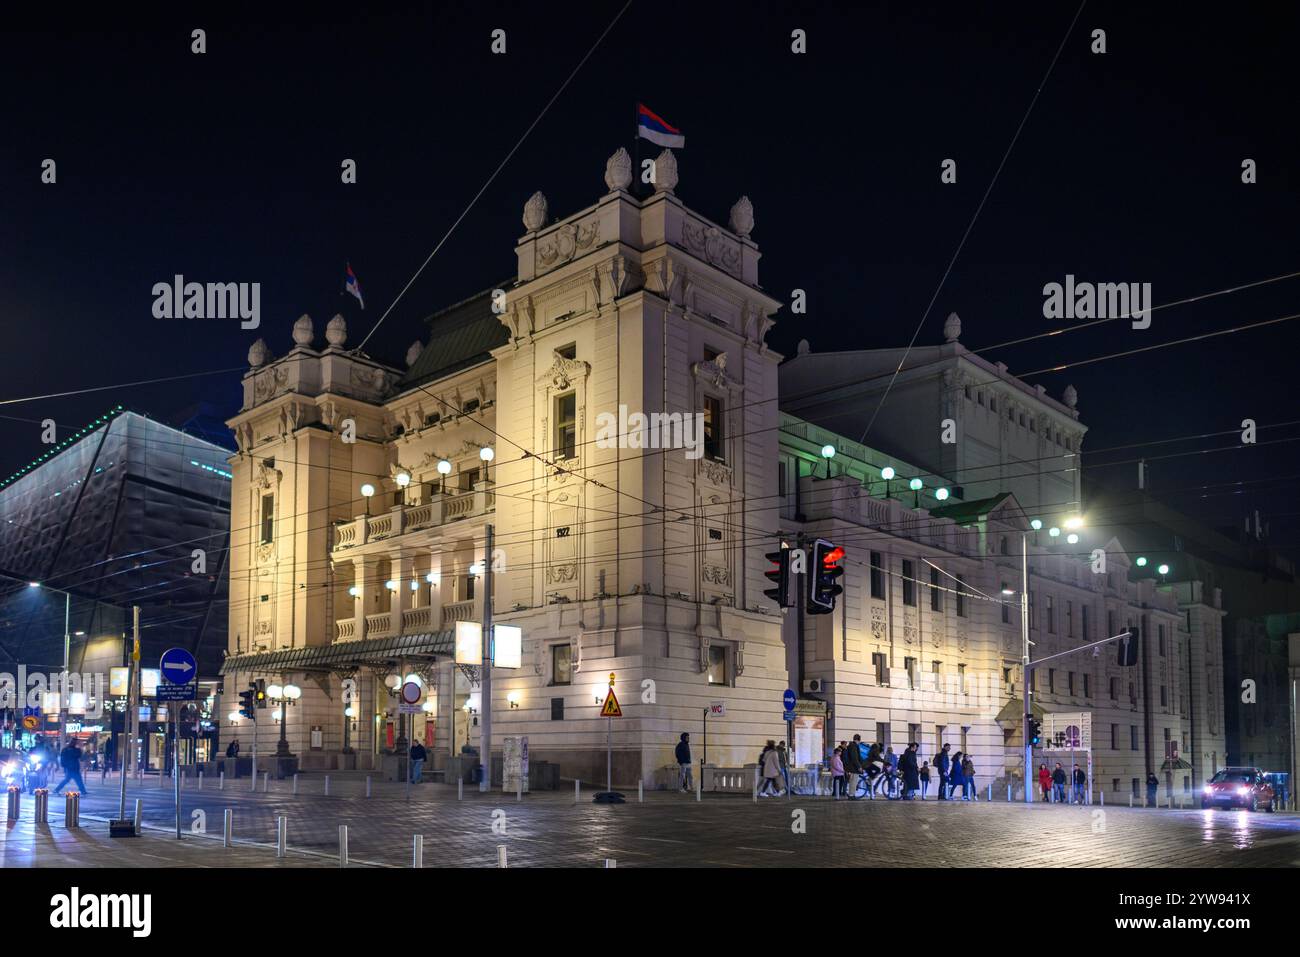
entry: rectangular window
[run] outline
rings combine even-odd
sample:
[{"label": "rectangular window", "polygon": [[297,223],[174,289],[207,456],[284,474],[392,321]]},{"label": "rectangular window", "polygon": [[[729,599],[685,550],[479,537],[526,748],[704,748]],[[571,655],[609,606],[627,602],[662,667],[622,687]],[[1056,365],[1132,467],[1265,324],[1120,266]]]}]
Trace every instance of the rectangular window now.
[{"label": "rectangular window", "polygon": [[550,685],[570,685],[572,680],[572,645],[568,643],[552,645],[551,650],[552,677]]},{"label": "rectangular window", "polygon": [[1111,742],[1110,746],[1111,750],[1118,750],[1118,725],[1114,724],[1111,724]]},{"label": "rectangular window", "polygon": [[1091,688],[1090,675],[1085,673],[1083,676],[1083,692],[1085,698],[1091,698]]},{"label": "rectangular window", "polygon": [[1067,600],[1066,607],[1067,631],[1067,637],[1074,637],[1073,612],[1073,606],[1072,601]]},{"label": "rectangular window", "polygon": [[1090,638],[1088,606],[1085,604],[1081,606],[1081,625],[1082,637],[1086,639]]},{"label": "rectangular window", "polygon": [[704,417],[704,454],[710,459],[716,461],[724,461],[723,404],[720,398],[712,396],[705,396],[703,413]]},{"label": "rectangular window", "polygon": [[474,487],[479,482],[479,469],[477,467],[468,469],[462,469],[459,474],[460,482],[460,490],[463,492],[473,491]]},{"label": "rectangular window", "polygon": [[883,599],[885,595],[884,588],[883,557],[881,553],[874,551],[870,551],[870,594],[873,599]]},{"label": "rectangular window", "polygon": [[965,681],[966,673],[966,664],[960,662],[957,667],[958,671],[958,688],[961,693],[966,693],[966,685]]},{"label": "rectangular window", "polygon": [[886,681],[887,670],[886,661],[886,656],[882,653],[872,653],[872,662],[875,675],[875,679],[878,686],[883,686]]},{"label": "rectangular window", "polygon": [[936,569],[932,568],[930,572],[930,607],[933,612],[941,612],[943,607],[942,602],[942,597],[943,593],[940,589],[940,572]]},{"label": "rectangular window", "polygon": [[1165,628],[1164,624],[1158,624],[1158,641],[1159,653],[1162,657],[1166,655],[1165,638]]},{"label": "rectangular window", "polygon": [[1075,695],[1075,673],[1071,671],[1067,674],[1068,684],[1068,694],[1072,696]]},{"label": "rectangular window", "polygon": [[272,542],[273,538],[274,510],[274,495],[263,495],[261,502],[261,544],[268,544]]},{"label": "rectangular window", "polygon": [[555,398],[554,420],[555,424],[554,447],[556,459],[568,459],[574,457],[576,452],[576,394],[572,392]]},{"label": "rectangular window", "polygon": [[1119,690],[1119,679],[1111,676],[1109,685],[1110,691],[1110,698],[1113,700],[1118,700]]},{"label": "rectangular window", "polygon": [[1161,684],[1160,689],[1160,703],[1162,707],[1167,707],[1168,701],[1167,690],[1167,686]]},{"label": "rectangular window", "polygon": [[1046,624],[1048,633],[1055,633],[1055,626],[1054,605],[1053,596],[1047,594],[1045,611],[1046,617]]},{"label": "rectangular window", "polygon": [[908,656],[905,660],[905,668],[907,676],[908,688],[914,691],[917,687],[917,659]]},{"label": "rectangular window", "polygon": [[[1001,620],[1003,624],[1010,623],[1010,604],[1004,596],[1003,600],[1001,602]],[[1002,582],[1002,588],[1004,593],[1008,587],[1006,582]]]},{"label": "rectangular window", "polygon": [[1050,668],[1048,669],[1048,693],[1055,693],[1055,670]]},{"label": "rectangular window", "polygon": [[965,591],[965,583],[961,576],[955,576],[956,580],[956,616],[966,618]]},{"label": "rectangular window", "polygon": [[468,574],[465,577],[465,596],[463,600],[473,600],[475,596],[475,588],[476,576]]},{"label": "rectangular window", "polygon": [[1130,749],[1136,751],[1138,748],[1138,730],[1136,725],[1130,725]]},{"label": "rectangular window", "polygon": [[727,649],[723,646],[710,643],[709,648],[709,658],[708,681],[709,685],[726,685],[730,684],[727,663]]},{"label": "rectangular window", "polygon": [[915,562],[903,559],[902,566],[903,583],[902,581],[903,605],[912,607],[916,607],[915,582]]},{"label": "rectangular window", "polygon": [[1117,634],[1115,626],[1115,614],[1113,610],[1107,610],[1107,633],[1105,637],[1111,637]]}]

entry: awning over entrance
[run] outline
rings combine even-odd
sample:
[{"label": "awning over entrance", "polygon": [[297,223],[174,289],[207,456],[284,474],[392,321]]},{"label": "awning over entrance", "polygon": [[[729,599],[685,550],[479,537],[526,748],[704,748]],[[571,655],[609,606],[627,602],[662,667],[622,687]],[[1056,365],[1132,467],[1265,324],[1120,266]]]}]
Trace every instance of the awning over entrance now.
[{"label": "awning over entrance", "polygon": [[314,671],[331,672],[349,667],[383,663],[395,659],[450,657],[454,649],[454,631],[448,630],[439,632],[353,641],[335,642],[331,644],[228,656],[223,662],[219,674],[255,671],[285,672],[300,671]]},{"label": "awning over entrance", "polygon": [[1181,770],[1190,770],[1193,766],[1184,759],[1180,757],[1172,761],[1168,759],[1162,764],[1160,770],[1164,771]]},{"label": "awning over entrance", "polygon": [[[1000,711],[994,720],[1000,724],[1017,724],[1023,720],[1023,699],[1012,698]],[[1038,719],[1042,719],[1048,711],[1035,702],[1031,707],[1033,716]]]}]

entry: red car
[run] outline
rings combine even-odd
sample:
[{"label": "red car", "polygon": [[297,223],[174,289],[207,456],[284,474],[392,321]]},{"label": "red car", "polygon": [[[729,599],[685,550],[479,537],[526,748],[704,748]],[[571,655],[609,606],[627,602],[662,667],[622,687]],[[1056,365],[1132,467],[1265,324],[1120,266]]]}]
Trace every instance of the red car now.
[{"label": "red car", "polygon": [[1219,770],[1205,785],[1201,804],[1203,809],[1238,806],[1254,811],[1263,806],[1269,813],[1275,809],[1275,796],[1273,788],[1261,769],[1248,767],[1230,767]]}]

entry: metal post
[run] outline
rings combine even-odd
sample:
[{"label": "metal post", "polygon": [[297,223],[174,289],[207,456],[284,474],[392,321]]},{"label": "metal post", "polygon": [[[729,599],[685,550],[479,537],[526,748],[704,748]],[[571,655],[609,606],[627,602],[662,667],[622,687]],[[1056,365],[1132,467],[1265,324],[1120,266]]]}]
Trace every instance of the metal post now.
[{"label": "metal post", "polygon": [[1024,803],[1033,803],[1033,790],[1030,785],[1033,759],[1030,726],[1032,715],[1031,693],[1032,681],[1030,662],[1029,623],[1029,582],[1027,556],[1028,548],[1028,538],[1027,533],[1022,532],[1022,578],[1021,605],[1022,637],[1022,682],[1023,716],[1022,729],[1024,741],[1023,774],[1025,789]]},{"label": "metal post", "polygon": [[65,827],[70,829],[79,827],[79,812],[80,794],[74,790],[67,793],[65,800]]},{"label": "metal post", "polygon": [[639,779],[638,782],[638,803],[643,803],[643,780]]},{"label": "metal post", "polygon": [[219,772],[219,791],[224,791],[224,779],[225,777],[224,768]]},{"label": "metal post", "polygon": [[138,797],[135,801],[134,814],[133,820],[135,833],[139,835],[142,828],[142,799]]},{"label": "metal post", "polygon": [[702,800],[702,774],[696,778],[695,785],[696,785],[695,790],[697,803]]},{"label": "metal post", "polygon": [[413,868],[420,869],[423,867],[423,834],[416,834],[413,839]]},{"label": "metal post", "polygon": [[232,809],[228,808],[224,810],[223,819],[223,846],[228,848],[232,846],[233,840],[233,813]]},{"label": "metal post", "polygon": [[580,780],[575,778],[574,783],[574,802],[575,804],[579,803],[580,799]]},{"label": "metal post", "polygon": [[507,850],[505,845],[498,845],[498,868],[507,868]]},{"label": "metal post", "polygon": [[197,775],[198,783],[198,790],[203,791],[203,782],[204,778],[203,771],[199,770]]},{"label": "metal post", "polygon": [[366,781],[365,794],[366,798],[370,798],[372,791],[372,781],[371,776],[367,775],[365,781]]},{"label": "metal post", "polygon": [[7,791],[8,798],[7,815],[8,821],[12,822],[20,819],[21,809],[21,789],[16,786],[10,786]]},{"label": "metal post", "polygon": [[324,779],[324,795],[329,797],[330,780],[330,776],[326,775]]},{"label": "metal post", "polygon": [[263,793],[269,793],[269,771],[263,771]]},{"label": "metal post", "polygon": [[612,791],[612,716],[607,719],[607,792]]},{"label": "metal post", "polygon": [[616,859],[608,858],[604,860],[604,869],[609,869],[616,868]]},{"label": "metal post", "polygon": [[132,712],[132,690],[134,683],[135,664],[138,659],[140,612],[139,606],[133,606],[133,624],[134,644],[132,654],[129,658],[126,710],[124,717],[124,741],[117,757],[120,770],[120,795],[118,821],[126,819],[126,797],[127,761],[129,756],[134,750],[134,742],[130,733]]},{"label": "metal post", "polygon": [[[522,767],[521,771],[517,778],[517,792],[516,796],[517,802],[522,802]],[[504,773],[504,763],[503,765],[503,775]]]},{"label": "metal post", "polygon": [[34,823],[39,825],[48,823],[48,788],[39,788],[33,791],[34,805]]},{"label": "metal post", "polygon": [[348,867],[348,825],[344,824],[338,825],[339,855],[339,867]]},{"label": "metal post", "polygon": [[66,745],[66,728],[69,713],[68,686],[68,672],[70,664],[70,593],[65,591],[65,629],[63,645],[63,667],[59,699],[60,707],[60,723],[59,744],[60,752]]},{"label": "metal post", "polygon": [[482,622],[483,654],[480,679],[481,683],[481,716],[480,720],[481,754],[481,769],[480,792],[489,792],[491,784],[491,727],[492,629],[493,566],[492,556],[494,544],[494,526],[488,523],[485,527],[484,573],[484,588]]},{"label": "metal post", "polygon": [[173,772],[175,819],[175,835],[177,839],[181,839],[181,810],[180,795],[181,787],[179,721],[179,704],[177,704],[175,713],[169,712],[170,723],[173,735]]},{"label": "metal post", "polygon": [[458,801],[463,800],[463,779],[458,779],[457,783],[458,789]]},{"label": "metal post", "polygon": [[292,779],[292,793],[295,797],[298,793],[299,774],[295,772]]},{"label": "metal post", "polygon": [[756,766],[752,783],[752,799],[753,803],[757,804],[758,788],[758,782],[759,772]]},{"label": "metal post", "polygon": [[276,854],[277,858],[283,858],[286,856],[287,836],[287,818],[283,815],[278,815],[276,819],[277,823],[277,850]]}]

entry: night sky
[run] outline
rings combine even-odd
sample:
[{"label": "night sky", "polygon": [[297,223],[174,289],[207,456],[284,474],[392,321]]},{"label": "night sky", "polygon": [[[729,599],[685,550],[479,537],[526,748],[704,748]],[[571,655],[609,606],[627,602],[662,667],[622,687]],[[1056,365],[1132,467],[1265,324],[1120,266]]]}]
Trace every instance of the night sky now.
[{"label": "night sky", "polygon": [[[335,12],[319,4],[189,5],[196,13],[116,7],[95,16],[74,7],[8,14],[0,49],[5,121],[0,141],[0,304],[7,344],[0,356],[0,398],[9,399],[224,369],[226,374],[0,406],[0,476],[40,455],[39,420],[75,429],[117,403],[175,424],[201,399],[225,417],[237,410],[248,345],[258,336],[283,355],[296,316],[312,314],[320,342],[326,320],[342,311],[356,346],[622,7],[618,4],[473,4],[358,4]],[[762,285],[779,300],[806,289],[809,315],[780,314],[769,344],[788,355],[806,337],[815,351],[904,346],[910,339],[1079,6],[1075,3],[700,4],[633,2],[366,347],[394,363],[423,331],[421,317],[511,275],[523,203],[538,188],[562,216],[602,196],[604,160],[620,145],[633,151],[634,106],[639,99],[686,133],[677,195],[719,223],[741,193],[755,204]],[[1048,331],[1041,288],[1049,281],[1151,282],[1156,305],[1300,270],[1300,183],[1294,52],[1300,16],[1279,4],[1163,5],[1087,2],[917,341],[939,343],[945,315],[958,311],[971,349]],[[1169,444],[1160,440],[1235,429],[1248,416],[1261,425],[1259,448],[1152,462],[1152,487],[1211,522],[1237,523],[1248,507],[1265,510],[1277,545],[1300,544],[1294,493],[1300,468],[1300,428],[1264,427],[1300,418],[1295,385],[1299,321],[1032,377],[1054,395],[1075,384],[1093,463],[1236,444],[1232,435]],[[1018,373],[1300,312],[1300,278],[1155,313],[1151,329],[1135,332],[1124,320],[984,354]],[[235,320],[153,319],[151,286],[179,273],[194,281],[261,282],[262,328],[245,332]],[[367,310],[341,294],[347,260],[361,279]],[[1129,464],[1093,474],[1114,487],[1133,487],[1137,470]],[[340,184],[342,159],[358,161],[358,185]],[[490,31],[506,29],[508,54],[490,54]],[[790,54],[792,29],[807,30],[808,54]],[[957,159],[958,183],[940,184],[940,162]],[[207,54],[190,53],[192,28],[207,29]],[[57,160],[57,185],[39,182],[44,158]],[[1258,183],[1241,183],[1242,159],[1258,163]],[[1106,54],[1089,52],[1094,28],[1107,31]],[[1250,481],[1249,494],[1224,494],[1223,482]]]}]

